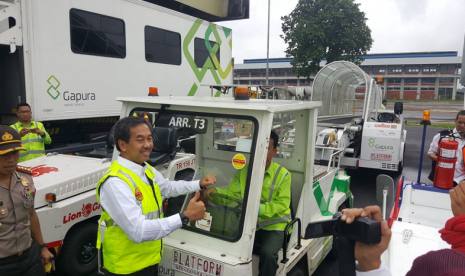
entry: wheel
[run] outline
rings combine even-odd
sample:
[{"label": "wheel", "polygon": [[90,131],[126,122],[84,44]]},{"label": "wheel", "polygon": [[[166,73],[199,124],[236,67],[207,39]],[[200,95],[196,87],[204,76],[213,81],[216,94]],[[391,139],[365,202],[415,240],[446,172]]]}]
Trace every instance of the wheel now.
[{"label": "wheel", "polygon": [[287,276],[306,276],[305,271],[299,266],[295,266],[295,267],[291,269],[292,270],[287,273]]},{"label": "wheel", "polygon": [[70,231],[66,236],[62,249],[59,254],[57,260],[57,268],[59,272],[59,275],[76,276],[85,276],[90,275],[97,270],[98,263],[97,256],[98,252],[95,246],[97,238],[98,223],[84,222]]}]

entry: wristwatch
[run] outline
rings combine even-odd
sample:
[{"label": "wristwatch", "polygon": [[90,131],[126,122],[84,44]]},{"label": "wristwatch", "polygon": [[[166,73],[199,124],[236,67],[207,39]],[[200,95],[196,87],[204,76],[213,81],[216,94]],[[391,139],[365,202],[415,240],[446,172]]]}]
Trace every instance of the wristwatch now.
[{"label": "wristwatch", "polygon": [[48,244],[44,243],[40,245],[41,250],[42,248],[46,248],[48,246],[46,245]]},{"label": "wristwatch", "polygon": [[181,213],[183,212],[179,213],[181,219],[182,225],[183,226],[187,226],[189,222],[189,218],[183,213]]}]

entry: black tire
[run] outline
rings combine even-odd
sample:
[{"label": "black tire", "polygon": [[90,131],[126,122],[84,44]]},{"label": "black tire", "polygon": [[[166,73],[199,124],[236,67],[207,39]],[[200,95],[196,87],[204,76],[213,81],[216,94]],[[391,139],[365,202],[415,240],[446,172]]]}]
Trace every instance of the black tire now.
[{"label": "black tire", "polygon": [[303,269],[299,266],[298,265],[293,268],[292,269],[292,270],[287,273],[287,276],[305,276],[307,275]]},{"label": "black tire", "polygon": [[66,236],[61,250],[58,255],[56,267],[59,273],[58,275],[75,276],[85,276],[90,275],[97,270],[98,264],[98,252],[95,246],[97,238],[98,223],[84,222],[72,229],[70,231]]}]

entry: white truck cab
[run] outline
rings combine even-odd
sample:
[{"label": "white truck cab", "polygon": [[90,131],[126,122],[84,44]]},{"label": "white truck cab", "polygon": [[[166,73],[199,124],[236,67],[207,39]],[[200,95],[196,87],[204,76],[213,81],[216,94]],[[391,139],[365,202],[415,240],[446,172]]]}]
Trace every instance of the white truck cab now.
[{"label": "white truck cab", "polygon": [[[185,97],[142,97],[140,98],[117,98],[123,103],[121,117],[128,116],[137,111],[156,113],[155,128],[174,128],[189,133],[195,154],[195,165],[194,179],[201,179],[204,174],[211,173],[216,176],[217,182],[213,187],[228,188],[237,170],[247,170],[246,175],[247,182],[241,198],[223,197],[218,200],[203,198],[208,214],[207,218],[184,227],[172,233],[164,239],[164,254],[159,267],[159,275],[258,275],[258,257],[253,254],[255,233],[270,132],[273,128],[279,135],[281,142],[292,133],[293,141],[284,147],[278,145],[278,153],[272,160],[288,169],[292,176],[292,208],[294,212],[293,231],[282,235],[289,235],[289,240],[279,254],[279,267],[277,275],[288,275],[292,271],[300,271],[306,275],[311,275],[332,247],[332,237],[303,240],[307,223],[331,218],[342,205],[348,207],[352,205],[353,197],[349,189],[350,179],[344,172],[335,167],[314,165],[317,109],[321,102],[304,102],[269,100],[237,100],[225,98]],[[181,197],[182,204],[173,204],[169,201],[165,209],[165,214],[175,214],[184,210],[191,196]]]}]

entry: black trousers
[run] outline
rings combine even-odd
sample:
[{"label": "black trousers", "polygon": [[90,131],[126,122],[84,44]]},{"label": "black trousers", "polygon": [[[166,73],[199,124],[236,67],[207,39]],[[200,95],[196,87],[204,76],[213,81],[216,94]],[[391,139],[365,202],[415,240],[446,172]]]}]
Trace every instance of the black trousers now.
[{"label": "black trousers", "polygon": [[40,254],[41,250],[40,245],[33,241],[31,247],[26,250],[20,255],[15,255],[0,259],[0,276],[44,276],[46,275]]},{"label": "black trousers", "polygon": [[284,237],[284,231],[274,231],[258,230],[255,234],[255,239],[256,251],[255,253],[259,255],[259,276],[266,276],[275,275],[278,268],[278,253],[280,249],[283,245]]},{"label": "black trousers", "polygon": [[[143,269],[139,271],[130,274],[126,274],[124,275],[135,276],[158,276],[158,264]],[[104,272],[105,276],[113,276],[122,275],[120,274],[116,274],[106,271]]]}]

